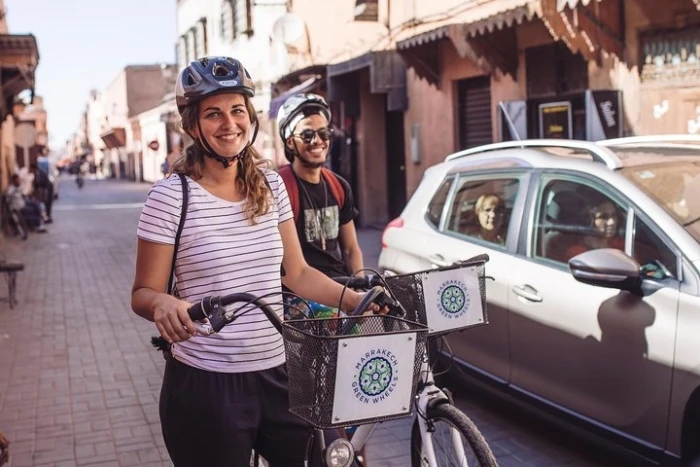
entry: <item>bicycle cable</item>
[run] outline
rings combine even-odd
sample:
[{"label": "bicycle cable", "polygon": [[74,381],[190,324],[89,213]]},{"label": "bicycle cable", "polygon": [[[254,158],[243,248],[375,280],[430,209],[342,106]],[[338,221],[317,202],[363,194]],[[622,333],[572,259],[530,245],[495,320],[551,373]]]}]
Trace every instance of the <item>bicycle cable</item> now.
[{"label": "bicycle cable", "polygon": [[[396,301],[396,297],[391,289],[388,285],[383,275],[382,276],[379,272],[372,268],[362,268],[355,272],[350,276],[350,280],[356,277],[358,273],[365,272],[371,272],[377,277],[378,277],[382,285],[389,293],[392,298]],[[348,283],[346,282],[343,287],[340,297],[337,315],[338,318],[340,318],[341,306],[344,295],[348,287]]]}]

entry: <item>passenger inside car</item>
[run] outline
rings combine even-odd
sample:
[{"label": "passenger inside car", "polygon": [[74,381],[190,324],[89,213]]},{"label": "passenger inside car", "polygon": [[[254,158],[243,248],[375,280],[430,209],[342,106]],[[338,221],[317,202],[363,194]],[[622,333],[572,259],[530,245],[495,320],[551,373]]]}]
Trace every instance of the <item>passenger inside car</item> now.
[{"label": "passenger inside car", "polygon": [[588,211],[591,226],[590,233],[585,236],[584,240],[581,244],[573,245],[567,250],[567,256],[570,258],[586,251],[604,248],[612,248],[624,251],[624,237],[618,236],[618,230],[620,217],[616,207],[613,202],[607,199],[602,200]]},{"label": "passenger inside car", "polygon": [[547,209],[548,213],[548,222],[546,226],[549,231],[545,237],[544,256],[549,259],[565,263],[575,256],[586,251],[602,248],[614,248],[624,251],[624,234],[619,234],[620,227],[624,227],[620,221],[620,215],[616,206],[610,199],[597,195],[598,200],[591,205],[590,200],[590,192],[586,197],[574,191],[559,191],[553,197]]},{"label": "passenger inside car", "polygon": [[507,225],[506,218],[505,204],[501,198],[494,194],[483,194],[476,201],[474,208],[478,224],[471,235],[484,240],[502,245],[505,244],[505,226]]}]

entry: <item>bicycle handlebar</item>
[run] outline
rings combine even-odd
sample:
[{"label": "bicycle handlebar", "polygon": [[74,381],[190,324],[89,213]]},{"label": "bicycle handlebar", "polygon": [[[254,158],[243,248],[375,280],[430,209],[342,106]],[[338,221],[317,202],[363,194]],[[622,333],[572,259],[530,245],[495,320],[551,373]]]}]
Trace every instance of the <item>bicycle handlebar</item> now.
[{"label": "bicycle handlebar", "polygon": [[[220,331],[224,326],[237,318],[236,310],[226,312],[226,307],[235,303],[244,303],[256,306],[260,308],[278,332],[282,334],[282,320],[264,300],[248,293],[235,293],[224,296],[207,296],[188,309],[188,314],[194,322],[195,327],[200,334],[209,335]],[[371,303],[379,302],[380,306],[386,306],[386,295],[381,287],[375,287],[366,293],[360,303],[349,315],[358,317]],[[198,323],[206,318],[209,324]]]},{"label": "bicycle handlebar", "polygon": [[[226,296],[207,296],[191,307],[188,311],[190,318],[195,322],[195,326],[200,333],[207,335],[218,332],[227,324],[236,318],[234,312],[226,312],[225,308],[231,304],[243,302],[259,307],[274,326],[278,332],[282,333],[282,321],[270,306],[261,299],[249,293],[234,293]],[[196,322],[207,318],[210,325],[203,325]]]},{"label": "bicycle handlebar", "polygon": [[[249,293],[235,293],[225,296],[206,296],[187,311],[196,328],[201,334],[208,335],[218,332],[238,317],[235,310],[226,312],[226,307],[232,304],[243,302],[249,305],[254,305],[260,308],[278,332],[282,333],[282,320],[264,300]],[[364,277],[354,277],[340,276],[332,278],[336,282],[349,288],[367,290],[359,305],[348,315],[352,317],[360,315],[370,304],[375,303],[381,307],[388,307],[390,315],[404,317],[406,312],[402,305],[391,296],[389,292],[385,290],[386,284],[380,275],[369,275]],[[490,259],[486,253],[452,264],[457,267],[486,262]],[[209,323],[205,325],[199,322],[207,318]],[[344,323],[342,327],[351,326],[353,323]]]}]

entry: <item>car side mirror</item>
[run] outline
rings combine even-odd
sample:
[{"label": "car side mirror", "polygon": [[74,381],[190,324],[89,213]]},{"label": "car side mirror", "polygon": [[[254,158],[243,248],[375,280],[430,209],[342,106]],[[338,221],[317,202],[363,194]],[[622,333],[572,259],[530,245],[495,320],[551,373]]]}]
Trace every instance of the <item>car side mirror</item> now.
[{"label": "car side mirror", "polygon": [[643,295],[641,268],[637,261],[630,257],[620,250],[609,248],[586,251],[569,260],[569,268],[576,281],[595,286],[623,290],[639,295]]}]

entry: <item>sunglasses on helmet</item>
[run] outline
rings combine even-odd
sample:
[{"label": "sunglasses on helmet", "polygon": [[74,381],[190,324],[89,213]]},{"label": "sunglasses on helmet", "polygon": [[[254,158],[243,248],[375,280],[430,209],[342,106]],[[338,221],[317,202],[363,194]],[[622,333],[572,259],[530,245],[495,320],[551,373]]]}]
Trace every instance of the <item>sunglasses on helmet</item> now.
[{"label": "sunglasses on helmet", "polygon": [[298,137],[306,144],[310,144],[314,139],[317,134],[320,140],[325,142],[328,141],[333,133],[333,129],[325,127],[317,130],[306,129],[297,134],[293,134],[292,136]]}]

